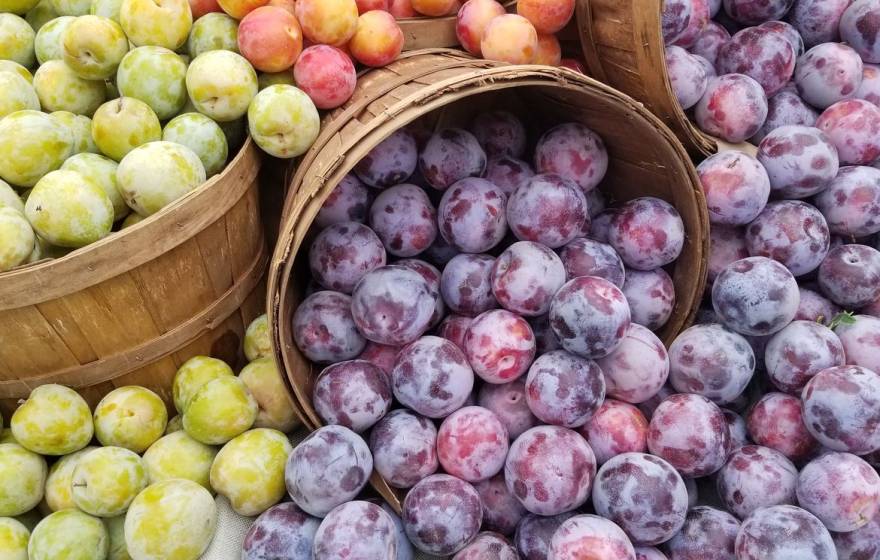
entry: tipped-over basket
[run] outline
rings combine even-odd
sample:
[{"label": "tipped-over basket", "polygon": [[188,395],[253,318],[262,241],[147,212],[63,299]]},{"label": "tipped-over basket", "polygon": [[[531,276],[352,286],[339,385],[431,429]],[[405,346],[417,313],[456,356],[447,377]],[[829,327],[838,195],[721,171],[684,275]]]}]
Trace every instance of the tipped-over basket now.
[{"label": "tipped-over basket", "polygon": [[[618,201],[643,196],[660,196],[675,205],[684,220],[687,243],[673,273],[678,300],[672,317],[660,335],[668,342],[690,323],[700,301],[705,284],[708,229],[706,209],[695,171],[684,148],[661,122],[633,100],[608,87],[570,70],[540,66],[513,66],[471,58],[456,51],[432,50],[409,53],[389,66],[364,74],[351,101],[325,118],[319,139],[300,161],[285,206],[285,217],[269,274],[268,309],[276,358],[285,370],[307,426],[314,429],[322,424],[311,403],[313,381],[321,369],[310,364],[297,350],[292,335],[291,321],[295,308],[301,300],[309,270],[297,256],[308,252],[303,242],[322,203],[340,181],[364,155],[393,132],[420,118],[420,124],[436,128],[466,124],[480,111],[506,108],[525,117],[527,127],[540,131],[560,122],[579,121],[596,131],[605,141],[611,162],[602,187],[610,198]],[[399,495],[374,473],[374,486],[396,507],[400,506]]]},{"label": "tipped-over basket", "polygon": [[257,174],[260,166],[260,153],[250,138],[222,173],[150,218],[60,258],[39,262],[0,274],[0,409],[8,413],[39,384],[58,383],[75,388],[93,405],[105,394],[120,385],[140,385],[150,388],[171,404],[171,384],[177,369],[187,358],[200,354],[212,355],[235,364],[248,322],[263,312],[265,270],[268,257],[259,207]]}]

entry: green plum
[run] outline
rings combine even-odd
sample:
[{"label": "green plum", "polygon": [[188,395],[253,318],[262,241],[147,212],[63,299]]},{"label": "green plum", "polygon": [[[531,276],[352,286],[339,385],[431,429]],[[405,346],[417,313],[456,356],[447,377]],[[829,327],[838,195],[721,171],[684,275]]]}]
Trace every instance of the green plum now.
[{"label": "green plum", "polygon": [[105,527],[101,520],[76,509],[65,509],[51,514],[43,519],[33,530],[28,547],[29,560],[106,560],[109,548],[109,538]]},{"label": "green plum", "polygon": [[0,517],[8,517],[20,515],[31,510],[42,500],[44,493],[44,486],[47,475],[47,465],[44,458],[16,443],[5,443],[0,445]]},{"label": "green plum", "polygon": [[75,171],[65,170],[52,171],[42,178],[33,189],[25,205],[25,214],[37,234],[54,245],[64,247],[79,248],[99,240],[109,234],[112,229],[114,214],[113,205],[103,188],[90,179]]},{"label": "green plum", "polygon": [[177,114],[186,101],[186,79],[187,65],[177,54],[167,48],[152,46],[144,46],[133,49],[123,59],[119,67],[116,83],[121,95],[138,99],[150,106],[160,120],[166,120]]},{"label": "green plum", "polygon": [[158,118],[154,111],[145,103],[138,99],[130,97],[121,97],[102,104],[95,113],[92,122],[92,135],[95,142],[102,153],[116,161],[121,161],[130,151],[146,143],[161,139],[161,126]]},{"label": "green plum", "polygon": [[196,188],[206,181],[205,169],[197,154],[185,146],[167,141],[156,141],[137,147],[125,156],[120,163],[117,172],[118,187],[127,204],[138,213],[144,216],[150,216]]},{"label": "green plum", "polygon": [[92,416],[87,403],[78,393],[67,387],[55,384],[46,384],[33,389],[28,399],[16,409],[10,421],[14,437],[21,445],[34,452],[44,455],[66,455],[83,448],[89,443],[93,435]]},{"label": "green plum", "polygon": [[174,118],[166,124],[163,133],[163,140],[180,144],[189,148],[198,155],[204,166],[208,178],[222,171],[228,157],[228,148],[226,138],[222,130],[216,122],[201,113],[185,113]]}]

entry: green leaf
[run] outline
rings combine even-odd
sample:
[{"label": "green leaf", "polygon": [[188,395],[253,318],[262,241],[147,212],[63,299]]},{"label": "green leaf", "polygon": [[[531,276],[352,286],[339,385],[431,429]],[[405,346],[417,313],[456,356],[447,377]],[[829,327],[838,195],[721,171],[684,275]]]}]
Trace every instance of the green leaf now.
[{"label": "green leaf", "polygon": [[853,312],[849,311],[845,311],[837,314],[831,321],[828,327],[833,330],[834,329],[841,325],[850,325],[855,324],[856,320]]}]

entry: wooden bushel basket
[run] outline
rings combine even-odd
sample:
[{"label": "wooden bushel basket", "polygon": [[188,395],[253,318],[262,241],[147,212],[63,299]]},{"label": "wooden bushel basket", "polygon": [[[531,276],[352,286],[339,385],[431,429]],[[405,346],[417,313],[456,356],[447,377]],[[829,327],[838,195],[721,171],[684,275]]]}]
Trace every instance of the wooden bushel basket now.
[{"label": "wooden bushel basket", "polygon": [[[321,369],[313,366],[298,352],[292,337],[291,318],[302,295],[309,269],[296,255],[308,253],[303,244],[311,225],[324,200],[357,162],[389,134],[417,120],[425,127],[465,126],[476,113],[505,107],[524,116],[527,127],[535,133],[561,122],[580,121],[596,131],[605,141],[611,162],[602,187],[611,199],[619,201],[642,196],[658,196],[674,204],[683,218],[687,235],[684,250],[672,273],[678,298],[672,318],[660,334],[667,343],[690,324],[703,294],[707,269],[708,229],[706,209],[696,174],[684,148],[661,122],[635,101],[606,86],[571,70],[541,66],[511,66],[484,60],[476,60],[454,51],[435,50],[410,53],[392,64],[364,75],[351,101],[325,118],[320,136],[301,161],[286,202],[285,216],[269,273],[268,310],[277,362],[284,367],[307,427],[314,429],[322,424],[311,403],[313,381]],[[373,485],[394,506],[400,508],[400,495],[374,473]]]},{"label": "wooden bushel basket", "polygon": [[236,365],[245,327],[264,310],[264,276],[268,255],[259,208],[257,175],[260,165],[260,152],[249,138],[223,172],[152,217],[60,258],[35,263],[0,274],[0,409],[10,414],[18,399],[26,398],[33,387],[51,382],[76,388],[93,407],[102,396],[118,386],[137,384],[154,390],[170,405],[172,377],[187,358],[200,354],[212,355]]}]

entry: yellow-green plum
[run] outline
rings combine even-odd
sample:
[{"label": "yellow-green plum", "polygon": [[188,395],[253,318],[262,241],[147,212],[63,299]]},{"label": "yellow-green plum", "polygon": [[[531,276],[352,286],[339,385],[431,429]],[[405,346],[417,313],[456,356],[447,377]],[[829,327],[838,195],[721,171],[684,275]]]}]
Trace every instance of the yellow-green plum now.
[{"label": "yellow-green plum", "polygon": [[125,156],[120,163],[117,172],[118,187],[128,206],[143,216],[150,216],[202,184],[206,179],[205,169],[197,154],[185,146],[171,142],[155,141],[138,147]]},{"label": "yellow-green plum", "polygon": [[40,110],[40,104],[36,93],[33,87],[27,80],[17,73],[0,71],[0,104],[0,118],[19,110]]},{"label": "yellow-green plum", "polygon": [[37,0],[0,0],[0,12],[11,13],[21,16],[23,16],[37,4]]},{"label": "yellow-green plum", "polygon": [[295,85],[295,82],[292,71],[287,70],[279,72],[271,73],[260,72],[258,76],[258,85],[260,90],[266,89],[268,87],[274,85]]},{"label": "yellow-green plum", "polygon": [[[166,435],[183,430],[182,421],[182,416],[179,414],[171,418],[168,422],[166,426],[165,435]],[[132,214],[132,216],[139,216],[136,214]]]},{"label": "yellow-green plum", "polygon": [[35,31],[24,19],[12,13],[0,13],[0,59],[11,60],[20,64],[27,68],[34,66],[35,60],[34,44],[35,36]]},{"label": "yellow-green plum", "polygon": [[79,248],[99,240],[111,232],[114,217],[113,204],[103,189],[96,183],[77,172],[68,170],[57,170],[47,174],[35,185],[25,205],[25,214],[37,234],[54,245],[64,247]]},{"label": "yellow-green plum", "polygon": [[246,330],[243,345],[244,352],[246,357],[250,362],[261,358],[273,356],[267,314],[264,313],[252,321],[248,326]]},{"label": "yellow-green plum", "polygon": [[258,91],[258,84],[255,70],[245,58],[234,52],[222,50],[204,52],[191,61],[186,76],[186,85],[189,96],[198,111],[217,121],[223,122],[237,119],[247,114],[249,105]]},{"label": "yellow-green plum", "polygon": [[33,77],[28,69],[16,62],[9,60],[0,60],[0,72],[12,72],[17,74],[26,80],[29,84],[33,84]]},{"label": "yellow-green plum", "polygon": [[95,15],[84,15],[76,18],[66,29],[62,35],[62,55],[64,61],[79,77],[90,80],[102,80],[112,77],[129,49],[128,40],[119,23],[109,18]]},{"label": "yellow-green plum", "polygon": [[41,0],[30,10],[29,10],[25,17],[26,20],[36,33],[43,26],[50,21],[60,16],[54,9],[51,0]]},{"label": "yellow-green plum", "polygon": [[45,459],[36,453],[28,450],[16,443],[5,443],[0,445],[0,517],[8,517],[20,515],[31,510],[42,500],[47,473],[47,465]]},{"label": "yellow-green plum", "polygon": [[131,151],[141,145],[161,139],[161,126],[158,118],[154,111],[145,103],[138,99],[124,96],[105,103],[98,108],[93,117],[92,124],[92,135],[95,142],[102,153],[116,161],[120,161]]},{"label": "yellow-green plum", "polygon": [[68,111],[58,111],[51,113],[52,117],[57,119],[70,130],[73,135],[73,145],[72,154],[77,154],[86,153],[97,154],[98,150],[91,136],[91,119],[84,115],[77,115]]},{"label": "yellow-green plum", "polygon": [[218,493],[228,498],[234,510],[241,515],[256,516],[281,500],[286,490],[284,476],[285,464],[293,448],[286,436],[277,430],[258,428],[246,432],[229,441],[217,455],[210,472],[211,485]]},{"label": "yellow-green plum", "polygon": [[150,106],[160,120],[166,120],[177,114],[186,101],[187,97],[185,80],[187,71],[187,66],[180,56],[169,49],[153,46],[144,46],[133,49],[126,55],[119,66],[116,83],[121,95],[138,99]]},{"label": "yellow-green plum", "polygon": [[243,368],[238,377],[244,382],[258,403],[259,409],[254,425],[258,428],[271,428],[286,433],[292,430],[297,424],[297,418],[289,399],[288,393],[283,379],[273,357],[257,358]]},{"label": "yellow-green plum", "polygon": [[27,550],[27,546],[30,536],[30,532],[24,524],[10,517],[0,517],[0,559],[5,560],[28,560]]},{"label": "yellow-green plum", "polygon": [[25,217],[18,209],[8,206],[0,206],[0,272],[8,270],[27,261],[35,246],[36,239],[32,228]]},{"label": "yellow-green plum", "polygon": [[217,518],[216,504],[210,493],[202,486],[189,480],[173,479],[152,484],[139,494],[131,505],[125,519],[124,533],[129,554],[136,560],[197,560],[207,548],[214,534]]},{"label": "yellow-green plum", "polygon": [[[144,220],[145,218],[134,212],[130,212],[125,218],[120,225],[120,230],[125,229],[134,225]],[[168,428],[166,428],[166,433],[169,433]]]},{"label": "yellow-green plum", "polygon": [[154,443],[144,454],[143,458],[150,484],[170,479],[186,479],[197,483],[213,492],[210,482],[210,470],[218,451],[216,447],[210,446],[197,441],[182,430],[165,435]]},{"label": "yellow-green plum", "polygon": [[124,529],[125,515],[102,519],[108,534],[109,542],[109,547],[107,560],[132,560],[129,554],[125,542]]},{"label": "yellow-green plum", "polygon": [[147,474],[141,456],[129,450],[121,447],[108,446],[95,449],[84,454],[74,465],[72,484],[72,496],[77,508],[90,514],[101,517],[113,517],[123,514],[128,508],[135,496],[148,485]]},{"label": "yellow-green plum", "polygon": [[223,376],[207,383],[196,392],[183,414],[183,425],[186,432],[195,439],[205,444],[214,445],[224,444],[253,426],[258,410],[258,405],[242,380],[236,377]]},{"label": "yellow-green plum", "polygon": [[224,13],[214,12],[204,15],[195,21],[187,42],[187,53],[194,58],[205,52],[213,50],[226,50],[238,53],[238,21]]},{"label": "yellow-green plum", "polygon": [[66,160],[61,169],[77,172],[102,188],[110,200],[114,211],[114,222],[129,214],[130,210],[118,190],[116,176],[118,164],[112,160],[102,155],[94,153],[79,153]]},{"label": "yellow-green plum", "polygon": [[80,77],[61,60],[49,60],[38,68],[34,76],[34,87],[43,110],[48,112],[61,111],[67,111],[77,114],[91,116],[104,102],[106,94],[104,84],[99,81],[87,80]]},{"label": "yellow-green plum", "polygon": [[37,111],[25,110],[13,113],[0,120],[0,178],[15,186],[22,187],[31,187],[48,172],[58,169],[70,154],[73,147],[73,133],[56,119],[47,114]]},{"label": "yellow-green plum", "polygon": [[124,386],[111,391],[97,405],[94,412],[95,435],[102,445],[123,447],[136,453],[142,453],[163,435],[167,422],[167,409],[159,396],[148,388],[137,386]]},{"label": "yellow-green plum", "polygon": [[[5,206],[10,207],[23,213],[24,209],[24,203],[19,195],[9,184],[4,181],[0,180],[0,208]],[[4,426],[0,415],[0,427]]]},{"label": "yellow-green plum", "polygon": [[16,409],[10,421],[14,437],[21,445],[34,452],[44,455],[67,455],[83,448],[89,443],[93,435],[92,416],[87,403],[78,393],[67,387],[55,384],[46,384],[34,389],[27,400]]},{"label": "yellow-green plum", "polygon": [[248,121],[250,134],[259,147],[271,155],[281,158],[292,158],[303,154],[314,142],[320,130],[320,117],[314,104],[305,92],[293,86],[283,85],[273,85],[259,92],[248,109]]},{"label": "yellow-green plum", "polygon": [[178,370],[175,375],[172,386],[173,401],[176,409],[181,415],[185,411],[193,397],[200,388],[208,382],[223,376],[235,376],[231,367],[221,360],[206,356],[196,356],[186,361]]},{"label": "yellow-green plum", "polygon": [[73,16],[61,16],[49,21],[36,32],[35,41],[35,55],[38,62],[42,64],[50,60],[63,60],[63,51],[62,38],[65,31],[77,18]]},{"label": "yellow-green plum", "polygon": [[167,123],[163,132],[163,140],[180,144],[189,148],[198,156],[204,167],[208,178],[222,171],[228,157],[228,148],[226,138],[222,130],[216,122],[201,113],[187,113],[178,116]]},{"label": "yellow-green plum", "polygon": [[91,4],[91,0],[50,0],[51,3],[56,13],[60,15],[75,16],[81,16],[89,14]]},{"label": "yellow-green plum", "polygon": [[76,509],[65,509],[51,514],[43,519],[33,530],[28,547],[29,560],[106,560],[109,548],[109,538],[105,527],[101,520]]},{"label": "yellow-green plum", "polygon": [[122,0],[91,0],[89,12],[92,15],[96,15],[110,18],[118,23]]},{"label": "yellow-green plum", "polygon": [[77,462],[88,452],[98,448],[93,446],[88,446],[83,449],[62,457],[50,467],[45,486],[45,503],[52,512],[76,507],[72,494],[72,488],[73,472]]},{"label": "yellow-green plum", "polygon": [[119,14],[120,22],[130,41],[137,46],[151,45],[164,47],[175,51],[185,43],[192,27],[192,12],[187,0],[123,0]]}]

